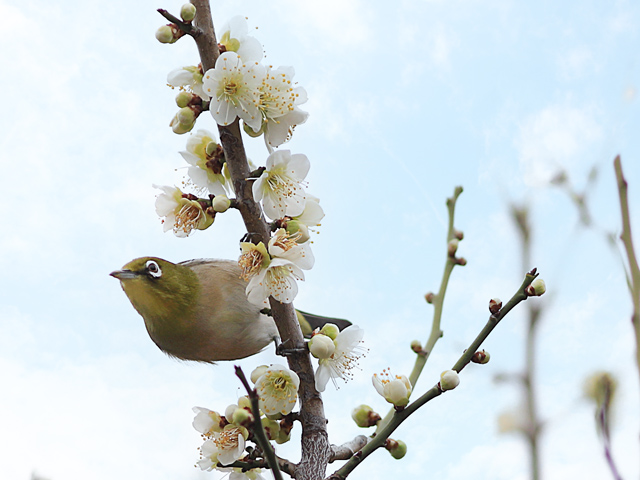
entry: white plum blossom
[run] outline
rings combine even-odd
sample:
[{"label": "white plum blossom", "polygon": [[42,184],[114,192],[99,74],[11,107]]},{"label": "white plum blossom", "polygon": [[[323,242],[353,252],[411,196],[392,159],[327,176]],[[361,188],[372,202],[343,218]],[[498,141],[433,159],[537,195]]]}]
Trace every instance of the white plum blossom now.
[{"label": "white plum blossom", "polygon": [[298,375],[294,372],[281,365],[276,365],[269,366],[264,374],[259,377],[255,383],[255,387],[259,397],[260,409],[267,415],[273,415],[279,413],[285,415],[289,414],[293,409],[297,401],[298,390],[300,381]]},{"label": "white plum blossom", "polygon": [[186,145],[186,151],[179,152],[185,161],[190,164],[188,171],[188,175],[195,186],[201,189],[206,189],[210,193],[217,195],[227,195],[231,189],[231,180],[225,176],[225,171],[224,154],[221,146],[217,143],[216,138],[212,133],[203,129],[199,129],[196,133],[189,136]]},{"label": "white plum blossom", "polygon": [[245,434],[248,435],[245,429],[231,425],[227,425],[221,432],[214,432],[203,444],[200,449],[202,459],[197,462],[202,470],[212,470],[219,463],[224,466],[229,465],[242,457],[245,446]]},{"label": "white plum blossom", "polygon": [[162,219],[164,232],[172,230],[177,237],[186,237],[195,229],[203,230],[213,224],[214,218],[209,212],[205,210],[199,202],[186,197],[179,189],[174,187],[153,185],[154,187],[162,190],[164,192],[157,196],[155,204],[156,212],[160,217],[165,217]]},{"label": "white plum blossom", "polygon": [[377,392],[384,397],[386,401],[397,407],[403,407],[408,404],[412,389],[412,385],[406,376],[402,375],[391,375],[389,370],[383,370],[382,375],[374,374],[372,377],[373,384]]},{"label": "white plum blossom", "polygon": [[234,471],[230,473],[229,480],[266,480],[264,476],[261,475],[261,469],[253,469],[243,472],[238,468],[238,471]]},{"label": "white plum blossom", "polygon": [[313,267],[315,259],[310,248],[309,242],[299,244],[297,240],[300,235],[292,235],[282,228],[276,231],[269,241],[268,249],[269,253],[272,258],[282,258],[290,261],[295,264],[300,268],[307,271]]},{"label": "white plum blossom", "polygon": [[[301,87],[294,87],[292,79],[295,73],[293,67],[281,67],[274,69],[269,65],[260,90],[260,99],[259,108],[263,118],[262,127],[267,143],[273,147],[277,147],[289,139],[296,125],[304,123],[308,117],[308,113],[301,110],[297,107],[307,101],[307,94],[305,89]],[[259,129],[252,129],[258,134]]]},{"label": "white plum blossom", "polygon": [[188,90],[197,95],[205,101],[209,101],[209,96],[204,92],[203,85],[203,75],[200,67],[196,66],[187,66],[175,69],[170,72],[167,77],[167,82],[170,86]]},{"label": "white plum blossom", "polygon": [[351,325],[338,334],[334,341],[335,345],[335,352],[327,358],[320,359],[318,368],[315,377],[315,387],[320,392],[324,391],[330,378],[337,388],[336,377],[346,381],[354,375],[350,371],[357,366],[357,361],[363,356],[366,351],[360,344],[364,335],[364,330],[355,325]]},{"label": "white plum blossom", "polygon": [[232,18],[222,27],[219,44],[224,46],[224,51],[231,51],[236,53],[246,62],[260,62],[263,57],[263,49],[261,44],[255,37],[248,35],[249,28],[245,17],[239,15]]},{"label": "white plum blossom", "polygon": [[306,192],[305,207],[301,214],[293,217],[286,222],[286,228],[288,232],[292,234],[297,233],[299,234],[298,242],[301,243],[307,242],[310,238],[310,231],[316,231],[312,227],[320,226],[321,221],[325,215],[323,210],[319,204],[319,199]]},{"label": "white plum blossom", "polygon": [[288,150],[279,150],[270,154],[266,162],[266,169],[254,183],[252,187],[254,201],[262,201],[265,214],[272,219],[278,219],[286,216],[293,217],[303,213],[306,201],[306,194],[302,184],[308,173],[310,166],[308,158],[303,154],[293,154]]},{"label": "white plum blossom", "polygon": [[193,407],[193,411],[196,415],[192,423],[193,427],[199,432],[205,436],[211,436],[215,432],[223,430],[220,426],[221,418],[220,414],[214,411],[201,407]]},{"label": "white plum blossom", "polygon": [[296,280],[304,280],[304,273],[297,265],[288,260],[280,258],[275,258],[270,261],[267,267],[260,270],[251,277],[246,288],[247,297],[250,302],[261,307],[264,303],[264,300],[271,296],[282,303],[291,303],[297,295],[298,289]]},{"label": "white plum blossom", "polygon": [[262,122],[262,116],[258,108],[260,94],[259,89],[265,74],[264,66],[256,62],[246,61],[233,51],[229,51],[220,55],[216,62],[215,67],[205,72],[203,80],[205,93],[211,96],[210,111],[214,119],[220,125],[229,125],[239,116],[252,130],[259,130]]}]

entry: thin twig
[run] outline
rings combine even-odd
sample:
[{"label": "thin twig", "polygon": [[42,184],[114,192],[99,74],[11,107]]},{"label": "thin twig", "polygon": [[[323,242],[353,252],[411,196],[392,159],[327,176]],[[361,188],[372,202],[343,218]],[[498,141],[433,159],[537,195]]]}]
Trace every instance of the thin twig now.
[{"label": "thin twig", "polygon": [[[456,237],[456,231],[454,225],[455,209],[458,198],[463,191],[462,186],[456,186],[452,197],[448,198],[446,202],[448,213],[447,252],[445,265],[440,287],[438,293],[433,295],[430,301],[434,307],[431,330],[430,335],[422,351],[417,354],[414,366],[409,378],[409,380],[414,388],[438,339],[442,337],[443,333],[441,329],[441,321],[445,296],[449,280],[452,272],[457,263],[455,256],[448,254],[448,242]],[[387,424],[394,414],[395,410],[392,408],[387,414],[378,424],[376,432],[380,431]]]},{"label": "thin twig", "polygon": [[633,305],[632,322],[635,332],[636,340],[636,360],[640,375],[640,270],[636,256],[632,238],[630,217],[628,201],[628,184],[623,174],[620,156],[618,155],[614,161],[614,168],[616,176],[620,202],[622,221],[622,233],[620,236],[626,251],[628,262],[628,283],[630,290]]},{"label": "thin twig", "polygon": [[250,386],[241,367],[235,366],[236,375],[240,380],[247,392],[251,405],[251,410],[254,418],[252,428],[255,440],[262,451],[265,458],[276,480],[283,480],[283,479],[273,447],[269,441],[263,427],[260,416],[259,399],[256,389]]},{"label": "thin twig", "polygon": [[[374,438],[355,455],[341,468],[328,477],[329,480],[343,480],[366,458],[378,448],[383,446],[386,440],[411,414],[430,401],[443,393],[437,384],[404,409],[395,411],[391,419],[377,434]],[[525,290],[537,276],[535,269],[526,275],[523,282],[518,290],[496,315],[491,316],[484,327],[474,340],[461,356],[452,368],[458,372],[462,371],[483,342],[503,318],[518,304],[528,298]]]}]

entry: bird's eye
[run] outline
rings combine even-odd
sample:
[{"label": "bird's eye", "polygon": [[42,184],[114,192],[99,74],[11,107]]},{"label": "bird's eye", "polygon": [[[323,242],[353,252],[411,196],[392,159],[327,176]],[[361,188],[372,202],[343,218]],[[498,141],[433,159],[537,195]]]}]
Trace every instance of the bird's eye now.
[{"label": "bird's eye", "polygon": [[146,262],[146,270],[150,276],[155,277],[153,278],[158,278],[162,276],[162,271],[158,263],[152,260],[150,260]]}]

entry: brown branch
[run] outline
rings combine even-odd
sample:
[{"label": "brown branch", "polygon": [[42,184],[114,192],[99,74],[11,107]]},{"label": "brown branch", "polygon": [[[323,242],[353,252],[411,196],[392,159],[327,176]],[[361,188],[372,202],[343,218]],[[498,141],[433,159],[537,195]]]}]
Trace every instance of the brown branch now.
[{"label": "brown branch", "polygon": [[339,446],[331,445],[331,455],[329,461],[331,463],[337,460],[348,460],[355,454],[363,448],[369,441],[369,437],[363,435],[359,435],[350,441],[343,444]]},{"label": "brown branch", "polygon": [[[313,370],[308,352],[304,351],[292,353],[288,358],[289,367],[297,373],[300,378],[299,396],[301,405],[300,417],[302,425],[302,445],[301,460],[296,469],[296,478],[303,480],[313,480],[324,477],[330,453],[324,410],[320,394],[316,391]],[[261,207],[254,201],[251,188],[250,172],[244,148],[238,119],[229,126],[219,126],[220,138],[228,165],[236,195],[236,201],[247,230],[256,241],[261,241],[266,245],[270,237],[270,230],[262,215]],[[202,33],[194,35],[204,72],[214,67],[219,53],[208,0],[190,0],[196,8],[195,24]],[[271,311],[281,338],[292,348],[304,346],[304,340],[297,319],[293,305],[281,303],[270,296]]]}]

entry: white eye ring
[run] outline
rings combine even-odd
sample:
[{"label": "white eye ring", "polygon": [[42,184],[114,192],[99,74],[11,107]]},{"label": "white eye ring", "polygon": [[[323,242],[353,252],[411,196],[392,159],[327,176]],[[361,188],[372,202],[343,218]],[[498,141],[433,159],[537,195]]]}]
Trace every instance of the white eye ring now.
[{"label": "white eye ring", "polygon": [[152,260],[148,260],[145,265],[147,273],[151,276],[155,278],[160,278],[162,275],[162,271],[158,263]]}]

